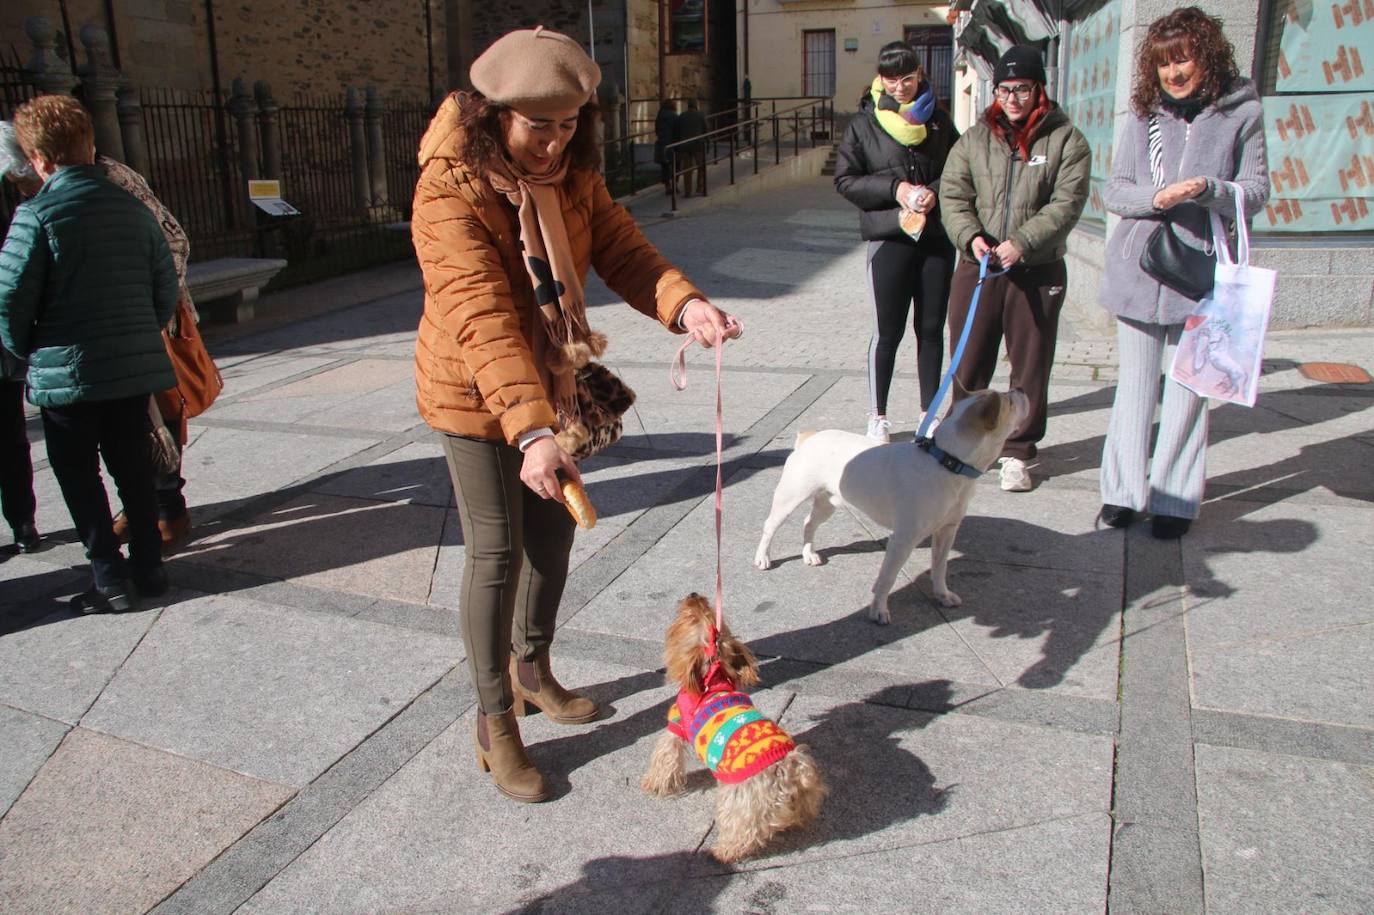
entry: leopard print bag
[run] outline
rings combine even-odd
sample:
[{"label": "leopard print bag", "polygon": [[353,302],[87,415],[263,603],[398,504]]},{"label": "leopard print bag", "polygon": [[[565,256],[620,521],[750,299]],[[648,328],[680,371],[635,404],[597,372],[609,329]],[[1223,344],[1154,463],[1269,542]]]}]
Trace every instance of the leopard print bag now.
[{"label": "leopard print bag", "polygon": [[622,417],[635,402],[635,393],[617,376],[602,364],[592,361],[576,372],[576,393],[583,430],[568,430],[560,435],[560,444],[578,461],[598,453],[618,441],[623,435]]}]

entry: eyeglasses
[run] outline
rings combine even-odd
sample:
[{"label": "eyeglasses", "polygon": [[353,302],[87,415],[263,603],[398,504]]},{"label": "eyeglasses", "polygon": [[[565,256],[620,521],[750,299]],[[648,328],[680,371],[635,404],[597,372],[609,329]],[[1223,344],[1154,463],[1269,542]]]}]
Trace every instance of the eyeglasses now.
[{"label": "eyeglasses", "polygon": [[1014,94],[1019,101],[1025,102],[1030,100],[1035,88],[1033,85],[1021,85],[1012,87],[999,86],[995,87],[994,92],[996,96],[999,100],[1006,100]]}]

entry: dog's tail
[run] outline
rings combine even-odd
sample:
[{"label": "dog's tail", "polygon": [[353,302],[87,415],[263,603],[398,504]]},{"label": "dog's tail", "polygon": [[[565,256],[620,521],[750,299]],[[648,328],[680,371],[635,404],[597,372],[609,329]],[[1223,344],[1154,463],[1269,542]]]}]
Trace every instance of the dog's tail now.
[{"label": "dog's tail", "polygon": [[816,430],[807,430],[803,429],[798,432],[794,444],[794,450],[800,447],[804,442],[815,434],[816,434]]}]

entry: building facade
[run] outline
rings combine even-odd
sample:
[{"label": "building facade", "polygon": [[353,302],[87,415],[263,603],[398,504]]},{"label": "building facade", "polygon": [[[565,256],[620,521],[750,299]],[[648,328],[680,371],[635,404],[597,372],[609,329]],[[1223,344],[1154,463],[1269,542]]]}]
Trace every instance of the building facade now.
[{"label": "building facade", "polygon": [[878,51],[887,42],[906,39],[916,48],[941,99],[949,106],[958,94],[954,64],[954,36],[947,5],[898,0],[859,3],[852,0],[733,0],[736,6],[736,32],[739,37],[737,65],[741,96],[748,77],[751,97],[823,97],[832,99],[837,113],[856,112],[858,101],[874,79]]},{"label": "building facade", "polygon": [[[1252,223],[1253,262],[1279,271],[1271,327],[1374,325],[1374,33],[1374,0],[1347,0],[1322,4],[1291,0],[1215,0],[1201,6],[1221,18],[1243,75],[1255,79],[1262,97],[1271,191],[1269,205]],[[1070,243],[1069,307],[1079,319],[1109,331],[1111,322],[1096,304],[1108,238],[1117,221],[1103,207],[1102,192],[1128,111],[1135,55],[1150,23],[1179,5],[1165,0],[1094,0],[1045,3],[1041,0],[962,0],[956,3],[958,40],[971,70],[987,80],[997,55],[1012,43],[1031,41],[1046,49],[1052,93],[1086,136],[1093,150],[1092,191],[1084,216]],[[971,90],[979,109],[988,102],[986,81]]]}]

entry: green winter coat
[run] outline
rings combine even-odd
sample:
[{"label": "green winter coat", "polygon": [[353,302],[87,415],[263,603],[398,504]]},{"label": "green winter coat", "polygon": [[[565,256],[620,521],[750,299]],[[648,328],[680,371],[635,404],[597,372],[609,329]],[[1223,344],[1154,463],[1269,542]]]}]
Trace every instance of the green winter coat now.
[{"label": "green winter coat", "polygon": [[160,332],[173,315],[179,286],[171,253],[159,225],[141,202],[106,179],[99,166],[67,166],[48,179],[36,195],[17,206],[0,254],[0,341],[10,352],[28,359],[28,400],[39,407],[60,407],[82,402],[119,399],[169,389],[176,383]]},{"label": "green winter coat", "polygon": [[941,177],[939,201],[944,229],[963,258],[973,261],[970,245],[981,234],[994,245],[1009,238],[1022,253],[1026,266],[1055,262],[1065,255],[1067,237],[1079,219],[1089,193],[1091,151],[1085,139],[1057,105],[1046,114],[1030,145],[1030,160],[1013,159],[1010,145],[996,136],[986,122],[981,119],[962,136],[950,152]]}]

